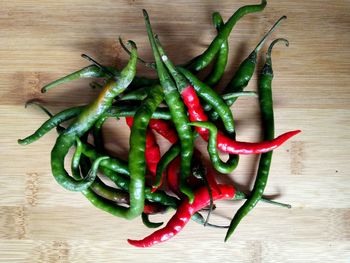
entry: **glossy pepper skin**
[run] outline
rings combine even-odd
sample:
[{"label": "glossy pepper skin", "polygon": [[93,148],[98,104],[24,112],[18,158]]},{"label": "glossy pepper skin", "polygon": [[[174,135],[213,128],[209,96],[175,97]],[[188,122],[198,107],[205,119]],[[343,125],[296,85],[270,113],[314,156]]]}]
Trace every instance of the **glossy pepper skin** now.
[{"label": "glossy pepper skin", "polygon": [[149,39],[155,59],[157,70],[158,75],[161,84],[164,90],[165,100],[168,106],[173,119],[176,130],[178,134],[181,147],[181,174],[180,189],[185,195],[189,197],[191,203],[193,200],[193,192],[187,184],[186,180],[190,174],[191,161],[193,153],[194,144],[193,143],[193,138],[191,128],[186,124],[189,122],[184,105],[183,104],[178,91],[175,84],[172,80],[170,76],[167,72],[163,64],[157,49],[149,18],[149,17],[145,9],[143,13]]},{"label": "glossy pepper skin", "polygon": [[[180,232],[185,226],[193,215],[198,211],[203,208],[209,205],[210,201],[209,193],[205,186],[195,191],[195,196],[194,200],[192,204],[189,203],[188,200],[184,200],[177,209],[175,214],[169,221],[165,227],[161,229],[156,231],[150,235],[141,240],[132,240],[128,239],[129,244],[138,247],[150,247],[154,245],[159,243],[164,242],[170,239]],[[212,188],[212,195],[214,201],[219,200],[227,200],[235,198],[235,191],[234,187],[226,185],[218,185],[219,192]]]},{"label": "glossy pepper skin", "polygon": [[262,0],[259,5],[250,5],[244,6],[240,8],[232,15],[221,29],[219,33],[211,43],[207,49],[199,56],[195,58],[192,62],[187,68],[192,71],[199,71],[206,67],[213,59],[217,53],[220,49],[223,42],[227,40],[232,30],[235,25],[241,18],[247,14],[262,11],[266,6],[267,2],[266,0]]},{"label": "glossy pepper skin", "polygon": [[[261,77],[258,88],[261,113],[264,135],[264,140],[271,140],[274,136],[274,118],[272,94],[272,88],[271,90],[273,75],[271,55],[273,46],[282,40],[288,47],[289,44],[287,40],[283,39],[276,39],[271,43],[266,56],[266,61],[262,71]],[[261,154],[257,175],[253,189],[250,197],[237,212],[232,220],[229,228],[226,234],[225,241],[229,239],[240,222],[256,205],[261,199],[267,183],[272,157],[272,152]]]},{"label": "glossy pepper skin", "polygon": [[114,98],[125,90],[131,82],[135,75],[136,71],[136,65],[137,53],[136,46],[133,42],[129,42],[133,45],[131,58],[127,66],[122,71],[118,81],[112,80],[109,81],[99,95],[97,99],[84,109],[71,125],[59,135],[53,148],[51,154],[51,168],[53,176],[59,184],[68,190],[75,191],[81,191],[88,188],[93,183],[91,181],[83,179],[78,181],[71,177],[66,171],[64,165],[64,160],[69,150],[75,142],[76,138],[81,136],[90,129],[99,118],[112,104]]}]

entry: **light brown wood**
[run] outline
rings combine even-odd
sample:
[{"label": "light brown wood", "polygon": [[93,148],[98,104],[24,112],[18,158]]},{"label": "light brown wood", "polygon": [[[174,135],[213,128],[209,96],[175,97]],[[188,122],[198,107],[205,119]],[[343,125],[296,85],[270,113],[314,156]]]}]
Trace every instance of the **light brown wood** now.
[{"label": "light brown wood", "polygon": [[[204,50],[216,33],[209,18],[213,11],[220,11],[225,20],[238,7],[256,2],[251,0],[233,1],[125,1],[37,1],[21,0],[17,1],[2,1],[0,5],[0,102],[1,126],[0,226],[0,262],[255,262],[350,262],[350,179],[349,175],[350,123],[350,16],[350,1],[283,1],[271,0],[263,13],[249,15],[237,24],[230,38],[230,62],[221,86],[225,85],[241,60],[247,56],[262,35],[282,14],[289,17],[272,36],[289,38],[291,44],[289,48],[276,46],[273,56],[275,76],[273,84],[277,135],[294,128],[304,131],[275,152],[266,195],[278,195],[277,200],[293,204],[293,208],[288,210],[261,203],[243,221],[230,241],[223,243],[225,231],[202,227],[192,222],[175,239],[150,249],[138,249],[127,245],[126,238],[140,238],[153,231],[144,227],[139,219],[128,222],[97,210],[80,194],[66,191],[57,184],[50,173],[50,151],[57,135],[53,131],[34,144],[25,147],[17,145],[16,141],[34,131],[47,118],[35,108],[24,109],[24,104],[28,99],[39,98],[54,112],[90,101],[97,92],[88,87],[89,80],[78,81],[58,87],[44,95],[39,90],[46,83],[89,64],[80,57],[80,53],[87,53],[103,63],[122,67],[127,59],[116,40],[120,34],[125,39],[132,39],[138,44],[140,55],[146,59],[152,59],[141,11],[142,7],[148,9],[154,26],[171,57],[177,64],[185,61]],[[260,123],[257,100],[249,98],[239,99],[233,108],[237,122],[239,140],[260,140]],[[126,153],[129,133],[124,123],[110,120],[104,130],[108,148],[121,155]],[[238,169],[230,178],[246,190],[253,184],[257,156],[243,156]],[[241,203],[221,202],[211,220],[226,224]],[[255,76],[247,90],[255,90],[257,81]],[[166,221],[171,213],[153,218]],[[139,73],[153,74],[139,65]]]}]

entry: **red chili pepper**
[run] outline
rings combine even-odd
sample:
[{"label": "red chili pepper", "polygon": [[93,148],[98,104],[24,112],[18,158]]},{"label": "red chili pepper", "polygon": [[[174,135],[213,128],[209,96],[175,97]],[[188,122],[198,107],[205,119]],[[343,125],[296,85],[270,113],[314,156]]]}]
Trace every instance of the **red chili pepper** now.
[{"label": "red chili pepper", "polygon": [[154,130],[161,135],[171,143],[173,144],[177,142],[178,140],[178,136],[175,129],[173,127],[169,122],[159,119],[151,119],[149,123],[149,127]]},{"label": "red chili pepper", "polygon": [[[149,170],[154,177],[156,174],[157,165],[161,157],[160,149],[158,144],[157,143],[154,135],[151,129],[147,128],[146,139],[146,148],[145,153],[146,163]],[[132,127],[133,119],[133,117],[126,117],[125,119],[127,124],[130,128]]]},{"label": "red chili pepper", "polygon": [[[257,143],[242,142],[236,141],[227,137],[220,132],[218,132],[217,145],[218,149],[225,153],[234,154],[259,154],[271,151],[278,147],[290,138],[300,132],[300,130],[296,130],[285,133],[274,139],[270,141],[266,141]],[[191,122],[192,121],[207,121],[208,118],[200,104],[200,102],[194,88],[190,85],[181,92],[181,96],[183,100],[185,105],[187,106]],[[195,128],[204,140],[208,141],[209,133],[208,129],[202,128]]]},{"label": "red chili pepper", "polygon": [[180,167],[180,163],[181,161],[180,156],[177,156],[169,165],[167,171],[167,181],[169,189],[175,194],[180,197],[181,196],[183,196],[179,189],[179,179]]},{"label": "red chili pepper", "polygon": [[[203,187],[195,191],[194,200],[192,204],[189,204],[188,199],[181,203],[173,217],[169,221],[165,227],[161,229],[156,231],[150,235],[141,240],[132,240],[128,239],[128,242],[132,245],[138,247],[150,247],[158,243],[166,241],[174,236],[181,231],[188,222],[194,213],[207,206],[210,202],[208,191],[206,187]],[[213,190],[212,192],[213,196],[213,200],[228,199],[233,199],[235,195],[235,190],[233,186],[225,185],[218,185],[220,192]]]}]

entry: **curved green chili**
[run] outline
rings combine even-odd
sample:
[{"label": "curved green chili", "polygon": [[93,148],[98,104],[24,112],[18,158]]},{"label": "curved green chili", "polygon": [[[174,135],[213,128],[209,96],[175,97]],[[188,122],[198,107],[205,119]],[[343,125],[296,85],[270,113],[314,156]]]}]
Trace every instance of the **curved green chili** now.
[{"label": "curved green chili", "polygon": [[241,18],[247,14],[257,12],[263,11],[268,1],[262,0],[260,4],[256,5],[250,5],[244,6],[240,8],[231,16],[211,43],[207,49],[190,64],[187,68],[194,71],[199,71],[206,67],[213,59],[217,53],[220,49],[223,42],[227,40],[234,26]]},{"label": "curved green chili", "polygon": [[128,64],[120,74],[118,81],[112,80],[109,81],[101,92],[96,100],[83,109],[83,110],[71,125],[59,135],[53,148],[51,154],[51,163],[52,173],[57,182],[62,186],[68,190],[75,191],[81,191],[88,188],[93,183],[83,179],[83,180],[78,181],[71,177],[69,175],[66,171],[64,165],[64,160],[69,150],[74,143],[76,138],[81,136],[92,127],[99,118],[111,105],[115,97],[126,89],[134,77],[136,72],[137,51],[136,46],[133,42],[128,42],[133,46],[132,51],[132,55]]},{"label": "curved green chili", "polygon": [[[213,86],[217,84],[219,82],[223,75],[227,64],[228,58],[229,46],[227,38],[221,45],[221,46],[216,56],[215,62],[213,66],[213,69],[204,81],[208,86]],[[216,12],[215,11],[212,15],[212,17],[213,23],[219,33],[220,29],[224,26],[224,23],[220,13]]]},{"label": "curved green chili", "polygon": [[186,180],[190,174],[191,160],[193,153],[193,138],[191,128],[186,124],[189,122],[184,105],[183,104],[179,93],[177,89],[175,84],[166,70],[163,64],[158,51],[155,41],[150,22],[149,17],[145,9],[143,13],[146,25],[148,35],[149,39],[155,59],[156,63],[157,71],[161,84],[164,90],[165,100],[169,108],[176,129],[178,133],[181,146],[181,172],[180,189],[184,194],[188,196],[190,203],[192,203],[194,197],[192,189],[187,185]]},{"label": "curved green chili", "polygon": [[156,178],[155,182],[152,187],[156,190],[162,185],[163,178],[162,177],[168,166],[180,153],[181,151],[181,145],[177,143],[177,144],[172,145],[167,152],[163,155],[158,163],[156,173]]},{"label": "curved green chili", "polygon": [[149,228],[156,228],[160,227],[163,223],[164,222],[151,222],[149,219],[149,215],[148,215],[144,213],[142,213],[142,221],[145,226]]},{"label": "curved green chili", "polygon": [[[289,43],[286,39],[276,39],[271,44],[268,50],[264,67],[263,67],[261,76],[258,87],[260,107],[262,119],[264,135],[264,140],[270,140],[274,138],[274,116],[273,109],[272,90],[271,88],[273,76],[271,54],[273,46],[280,41],[284,42],[288,47]],[[224,241],[227,241],[243,218],[253,209],[262,197],[267,183],[272,157],[272,151],[270,151],[261,155],[257,174],[254,186],[250,197],[237,212],[232,220]]]},{"label": "curved green chili", "polygon": [[238,155],[230,155],[229,159],[226,163],[221,160],[218,152],[217,145],[217,135],[218,131],[216,126],[213,124],[209,122],[193,122],[188,125],[204,128],[209,130],[210,134],[208,142],[208,152],[212,163],[215,169],[221,173],[228,174],[230,173],[237,167],[239,158]]}]

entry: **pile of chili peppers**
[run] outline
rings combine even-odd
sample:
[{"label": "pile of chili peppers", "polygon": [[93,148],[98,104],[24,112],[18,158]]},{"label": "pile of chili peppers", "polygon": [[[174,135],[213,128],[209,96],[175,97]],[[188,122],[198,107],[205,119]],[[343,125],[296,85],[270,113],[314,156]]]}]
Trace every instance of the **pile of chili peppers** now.
[{"label": "pile of chili peppers", "polygon": [[[235,24],[246,15],[264,10],[267,1],[263,0],[260,4],[240,7],[225,23],[219,13],[215,12],[212,17],[213,23],[217,30],[217,35],[204,52],[183,65],[174,65],[159,40],[152,30],[149,15],[143,10],[147,32],[155,62],[147,62],[138,57],[136,44],[130,40],[126,46],[120,38],[121,45],[130,56],[128,64],[120,71],[113,67],[102,65],[88,56],[82,55],[93,64],[44,86],[41,92],[45,92],[60,84],[82,78],[99,78],[103,82],[93,84],[101,89],[97,98],[89,104],[66,109],[54,115],[40,104],[35,103],[51,117],[36,132],[24,139],[19,140],[19,144],[26,145],[36,141],[55,127],[59,135],[51,153],[51,167],[53,176],[59,184],[68,190],[81,192],[94,206],[115,216],[131,219],[141,216],[144,224],[151,228],[158,228],[163,224],[150,222],[149,215],[165,212],[172,209],[177,211],[165,226],[141,240],[127,240],[132,246],[147,247],[170,239],[183,229],[190,219],[205,226],[224,228],[228,228],[225,241],[230,237],[242,219],[261,201],[285,207],[291,206],[262,198],[271,165],[272,151],[301,131],[290,131],[275,138],[273,107],[271,85],[273,77],[271,57],[273,46],[280,42],[288,45],[287,39],[276,39],[269,46],[259,80],[258,91],[264,135],[264,141],[256,143],[236,141],[235,125],[230,106],[241,96],[258,96],[254,91],[244,91],[256,68],[258,53],[270,35],[286,17],[281,17],[263,37],[251,53],[240,65],[222,94],[217,93],[213,88],[223,76],[228,59],[228,38]],[[240,154],[261,154],[256,179],[252,192],[248,194],[241,192],[232,185],[221,184],[217,181],[216,172],[230,174],[237,167]],[[101,132],[104,122],[109,118],[124,118],[130,130],[128,161],[106,153]],[[236,200],[247,199],[234,216],[229,226],[220,226],[209,223],[209,214],[215,208],[214,201],[225,199]],[[136,75],[136,65],[139,61],[157,72],[158,78],[152,79]],[[207,143],[210,162],[204,161],[194,142],[199,135]],[[167,151],[162,155],[155,136],[155,132],[166,139],[170,145]],[[65,159],[71,147],[75,148],[71,163],[71,175],[65,168]],[[195,75],[212,63],[212,70],[202,81]],[[230,156],[226,162],[220,159],[220,153],[225,153]],[[114,183],[115,187],[106,185],[106,178]],[[60,125],[68,120],[72,121],[65,127]],[[209,211],[206,218],[202,215],[204,211]]]}]

